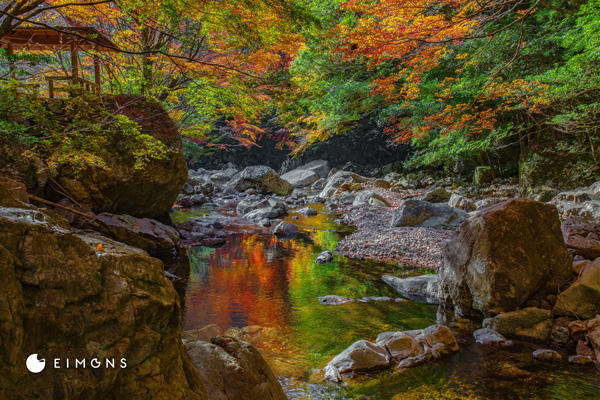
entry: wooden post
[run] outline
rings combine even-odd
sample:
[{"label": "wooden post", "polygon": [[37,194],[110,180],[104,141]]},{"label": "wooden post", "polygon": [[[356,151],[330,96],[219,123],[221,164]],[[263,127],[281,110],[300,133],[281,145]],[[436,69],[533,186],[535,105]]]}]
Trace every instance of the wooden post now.
[{"label": "wooden post", "polygon": [[98,55],[94,55],[94,74],[96,86],[96,94],[100,96],[101,78],[101,68],[99,59]]}]

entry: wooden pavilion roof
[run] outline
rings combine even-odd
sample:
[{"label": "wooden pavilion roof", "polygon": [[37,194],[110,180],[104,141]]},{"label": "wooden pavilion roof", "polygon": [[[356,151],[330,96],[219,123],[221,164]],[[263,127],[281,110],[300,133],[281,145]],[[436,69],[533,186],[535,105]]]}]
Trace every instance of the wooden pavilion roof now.
[{"label": "wooden pavilion roof", "polygon": [[90,50],[94,49],[105,52],[112,52],[116,51],[117,46],[93,27],[56,27],[55,29],[42,27],[20,27],[15,29],[0,39],[0,44],[2,48],[6,48],[10,46],[13,50],[69,50],[73,45],[82,50]]}]

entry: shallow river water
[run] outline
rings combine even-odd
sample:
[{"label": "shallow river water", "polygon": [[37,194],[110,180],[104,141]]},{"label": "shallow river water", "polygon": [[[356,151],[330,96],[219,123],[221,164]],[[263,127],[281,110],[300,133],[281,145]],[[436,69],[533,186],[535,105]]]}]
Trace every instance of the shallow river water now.
[{"label": "shallow river water", "polygon": [[[300,227],[301,235],[293,240],[279,241],[272,235],[240,232],[229,236],[225,245],[217,250],[198,246],[189,248],[191,272],[186,293],[183,329],[195,329],[216,323],[224,332],[252,343],[259,349],[278,377],[290,399],[396,399],[600,399],[600,376],[597,371],[564,365],[551,367],[536,364],[531,359],[532,344],[517,342],[512,349],[495,351],[470,343],[468,339],[461,340],[461,351],[455,356],[401,372],[391,370],[377,374],[356,376],[343,386],[324,383],[316,371],[334,356],[358,339],[374,340],[379,333],[391,330],[421,329],[435,323],[436,306],[404,300],[359,302],[340,305],[321,305],[317,297],[332,294],[359,299],[369,296],[399,297],[380,280],[383,273],[403,275],[423,273],[423,271],[404,271],[399,265],[356,260],[335,255],[332,264],[318,264],[313,261],[320,252],[333,249],[349,228],[337,225],[333,216],[321,213],[314,217],[291,218],[293,214],[286,219]],[[173,216],[177,222],[202,216],[202,209],[188,213],[180,212]]]}]

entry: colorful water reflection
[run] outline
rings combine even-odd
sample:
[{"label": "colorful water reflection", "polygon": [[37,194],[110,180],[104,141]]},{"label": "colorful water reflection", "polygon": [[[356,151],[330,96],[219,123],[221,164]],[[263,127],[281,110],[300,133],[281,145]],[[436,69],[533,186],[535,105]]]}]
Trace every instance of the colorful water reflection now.
[{"label": "colorful water reflection", "polygon": [[[317,297],[329,294],[358,298],[366,296],[396,296],[380,279],[382,274],[402,272],[395,265],[352,260],[336,255],[330,264],[318,264],[313,261],[321,251],[334,249],[345,228],[336,225],[332,216],[321,213],[314,217],[287,218],[301,228],[302,235],[296,239],[283,242],[270,235],[238,234],[230,236],[226,245],[216,250],[199,247],[189,249],[192,270],[187,291],[184,329],[200,328],[209,324],[216,324],[229,333],[255,344],[279,377],[290,399],[499,399],[597,399],[600,377],[592,371],[572,371],[567,369],[545,368],[532,364],[530,345],[524,344],[511,350],[484,354],[475,346],[466,347],[454,357],[401,372],[391,371],[351,380],[348,387],[342,388],[323,384],[311,376],[311,369],[322,367],[328,360],[358,339],[374,339],[381,331],[423,328],[435,322],[435,306],[404,301],[353,303],[336,306],[319,305]],[[510,374],[519,369],[534,371],[527,378],[516,378]]]}]

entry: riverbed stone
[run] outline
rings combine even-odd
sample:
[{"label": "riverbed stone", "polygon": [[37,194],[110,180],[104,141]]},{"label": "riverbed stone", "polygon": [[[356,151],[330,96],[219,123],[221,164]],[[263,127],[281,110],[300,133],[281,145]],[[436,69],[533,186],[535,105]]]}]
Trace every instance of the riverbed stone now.
[{"label": "riverbed stone", "polygon": [[298,210],[294,210],[293,212],[295,212],[304,216],[309,217],[315,216],[319,213],[313,208],[309,207],[305,207]]},{"label": "riverbed stone", "polygon": [[293,190],[293,186],[284,180],[270,167],[263,165],[256,166],[249,166],[237,174],[227,183],[227,187],[234,188],[236,191],[241,192],[251,188],[267,193],[273,193],[279,195],[289,195]]},{"label": "riverbed stone", "polygon": [[506,338],[504,336],[490,328],[482,328],[474,331],[473,334],[476,343],[487,345],[497,345],[506,342]]},{"label": "riverbed stone", "polygon": [[587,365],[593,365],[593,360],[588,356],[576,355],[572,355],[568,357],[568,360],[569,364],[580,365],[580,366]]},{"label": "riverbed stone", "polygon": [[173,255],[179,243],[179,234],[176,229],[149,218],[138,218],[127,215],[116,215],[107,213],[103,213],[96,216],[94,220],[89,222],[86,226],[116,240],[147,251],[151,255],[159,257]]},{"label": "riverbed stone", "polygon": [[489,328],[509,337],[519,337],[543,341],[547,340],[550,334],[552,326],[551,314],[550,310],[529,307],[520,310],[499,314],[493,317],[485,319],[482,324],[484,328]]},{"label": "riverbed stone", "polygon": [[457,193],[453,193],[448,201],[448,205],[454,208],[461,209],[467,212],[474,211],[476,208],[475,203],[470,199]]},{"label": "riverbed stone", "polygon": [[354,207],[358,207],[366,205],[377,206],[389,206],[390,204],[381,196],[372,191],[367,190],[363,190],[357,194],[353,201],[352,206]]},{"label": "riverbed stone", "polygon": [[424,349],[419,344],[413,336],[403,332],[391,332],[387,335],[380,334],[377,339],[377,344],[386,347],[391,356],[394,361],[398,361],[410,357],[417,357],[424,353]]},{"label": "riverbed stone", "polygon": [[539,349],[532,352],[533,360],[553,363],[562,361],[562,356],[557,351],[550,349]]},{"label": "riverbed stone", "polygon": [[297,226],[293,224],[288,223],[284,221],[282,221],[274,228],[273,233],[276,236],[280,238],[291,238],[297,235],[299,231]]},{"label": "riverbed stone", "polygon": [[328,295],[324,296],[318,297],[319,302],[324,305],[339,305],[353,302],[357,301],[355,299],[336,295]]},{"label": "riverbed stone", "polygon": [[581,217],[573,216],[569,216],[561,225],[562,233],[567,247],[573,249],[576,254],[588,259],[595,259],[600,257],[600,221],[587,220]]},{"label": "riverbed stone", "polygon": [[327,178],[327,183],[321,192],[320,191],[319,197],[326,199],[332,196],[342,185],[346,184],[354,184],[361,183],[365,181],[365,179],[357,174],[349,171],[340,170],[340,171],[335,172],[332,176]]},{"label": "riverbed stone", "polygon": [[577,280],[557,297],[554,313],[558,315],[562,315],[584,319],[588,319],[593,317],[600,312],[600,258],[597,259],[580,272],[582,273]]},{"label": "riverbed stone", "polygon": [[296,188],[301,188],[309,186],[318,180],[319,180],[319,176],[313,171],[304,169],[295,169],[282,175],[281,178],[285,181],[289,183]]},{"label": "riverbed stone", "polygon": [[528,199],[514,199],[485,209],[470,218],[456,231],[444,250],[443,261],[439,273],[441,306],[438,315],[442,320],[465,318],[477,320],[516,310],[534,297],[542,300],[567,282],[572,276],[572,259],[563,240],[556,207]]},{"label": "riverbed stone", "polygon": [[390,365],[390,356],[386,348],[377,344],[364,340],[359,340],[347,348],[327,364],[335,368],[341,373],[353,371],[354,372],[361,372],[385,368]]},{"label": "riverbed stone", "polygon": [[439,304],[439,285],[438,276],[435,274],[426,274],[423,275],[405,278],[401,278],[390,275],[386,275],[382,276],[382,280],[393,288],[402,296],[411,300],[435,304]]},{"label": "riverbed stone", "polygon": [[333,253],[330,251],[325,251],[321,253],[316,257],[315,262],[318,263],[323,264],[331,262],[333,259]]},{"label": "riverbed stone", "polygon": [[405,226],[422,227],[437,229],[453,230],[462,224],[467,217],[467,213],[465,211],[453,208],[447,204],[439,203],[432,203],[421,200],[409,199],[404,201],[393,213],[391,224],[392,227],[401,227]]},{"label": "riverbed stone", "polygon": [[287,399],[280,385],[272,371],[256,348],[250,344],[231,337],[219,337],[212,338],[210,342],[196,341],[186,343],[186,348],[194,364],[198,369],[200,378],[206,388],[209,400],[283,400]]},{"label": "riverbed stone", "polygon": [[448,202],[451,196],[449,192],[443,187],[433,188],[428,190],[421,196],[421,200],[426,201],[432,203],[441,203]]}]

